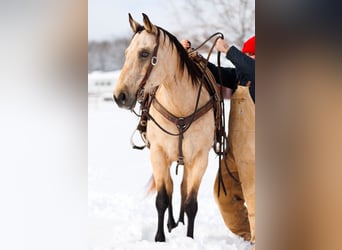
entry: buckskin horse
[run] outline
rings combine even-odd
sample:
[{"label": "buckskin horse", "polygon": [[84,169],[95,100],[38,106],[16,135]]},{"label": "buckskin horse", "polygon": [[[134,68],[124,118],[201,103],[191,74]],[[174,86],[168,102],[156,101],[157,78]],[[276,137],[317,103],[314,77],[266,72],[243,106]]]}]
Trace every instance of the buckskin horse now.
[{"label": "buckskin horse", "polygon": [[[154,241],[165,241],[164,224],[164,214],[168,208],[168,220],[167,225],[169,233],[180,222],[184,223],[184,213],[188,216],[187,236],[193,238],[195,217],[198,209],[197,197],[200,184],[208,164],[208,155],[214,141],[215,131],[215,120],[213,108],[213,99],[208,90],[201,85],[202,71],[189,57],[186,51],[175,37],[166,30],[151,23],[147,15],[143,14],[143,26],[135,21],[129,13],[129,22],[134,34],[125,53],[125,61],[113,94],[114,99],[119,107],[134,110],[136,103],[147,103],[148,110],[146,114],[148,118],[146,136],[150,151],[150,157],[153,173],[153,179],[157,193],[156,200],[156,207],[158,214],[158,226]],[[176,223],[172,211],[172,203],[173,183],[170,173],[171,164],[176,161],[183,166],[183,177],[181,185],[181,205],[178,223]]]}]

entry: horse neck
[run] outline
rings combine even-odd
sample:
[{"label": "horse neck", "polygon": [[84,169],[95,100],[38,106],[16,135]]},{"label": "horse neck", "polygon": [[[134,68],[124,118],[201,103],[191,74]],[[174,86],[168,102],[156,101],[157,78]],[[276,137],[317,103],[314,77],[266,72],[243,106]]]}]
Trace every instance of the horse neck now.
[{"label": "horse neck", "polygon": [[[174,76],[171,75],[166,78],[165,82],[162,83],[157,93],[157,98],[159,102],[173,114],[177,116],[185,116],[189,115],[194,112],[199,90],[199,85],[194,86],[191,81],[186,69],[184,73],[177,72]],[[209,99],[209,95],[203,85],[200,95],[198,104],[198,108],[204,105]]]}]

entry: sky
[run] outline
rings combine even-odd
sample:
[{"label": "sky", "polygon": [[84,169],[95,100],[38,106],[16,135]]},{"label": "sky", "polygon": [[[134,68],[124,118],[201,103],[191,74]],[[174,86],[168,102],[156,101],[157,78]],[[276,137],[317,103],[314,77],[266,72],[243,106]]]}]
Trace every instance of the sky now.
[{"label": "sky", "polygon": [[147,14],[152,22],[157,23],[162,27],[166,27],[171,32],[175,29],[179,28],[180,25],[177,18],[172,10],[175,6],[179,6],[185,2],[181,0],[166,1],[156,0],[126,0],[122,1],[114,0],[88,0],[88,40],[101,40],[114,38],[114,37],[130,35],[131,31],[128,21],[128,13],[131,13],[134,19],[141,23],[142,23],[142,17],[141,13]]}]

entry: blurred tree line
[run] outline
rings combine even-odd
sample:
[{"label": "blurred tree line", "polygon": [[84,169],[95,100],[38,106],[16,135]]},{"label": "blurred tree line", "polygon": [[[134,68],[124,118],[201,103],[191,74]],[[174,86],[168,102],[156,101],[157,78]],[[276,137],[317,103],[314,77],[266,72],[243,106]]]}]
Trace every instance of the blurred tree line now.
[{"label": "blurred tree line", "polygon": [[88,73],[94,71],[113,71],[121,68],[124,62],[124,53],[129,43],[130,37],[125,38],[117,38],[110,41],[88,41]]},{"label": "blurred tree line", "polygon": [[[179,25],[179,30],[172,32],[179,40],[184,39],[189,39],[192,43],[193,47],[197,47],[206,39],[215,32],[222,32],[229,44],[233,44],[240,48],[242,47],[244,41],[255,33],[255,0],[188,0],[179,5],[175,6],[173,1],[168,1],[166,6],[173,14]],[[123,37],[113,39],[109,41],[88,41],[88,72],[97,71],[111,71],[120,69],[124,62],[124,52],[128,45],[131,37]],[[208,46],[203,48],[200,52],[209,51],[209,47],[213,44],[208,42]]]}]

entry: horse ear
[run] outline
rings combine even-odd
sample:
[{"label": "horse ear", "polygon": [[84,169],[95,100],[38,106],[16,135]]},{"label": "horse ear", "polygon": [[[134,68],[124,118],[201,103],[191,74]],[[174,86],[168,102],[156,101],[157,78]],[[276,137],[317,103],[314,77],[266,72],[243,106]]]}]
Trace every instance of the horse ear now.
[{"label": "horse ear", "polygon": [[144,26],[147,32],[157,34],[157,27],[151,23],[147,15],[143,13],[142,16],[143,14],[143,18]]},{"label": "horse ear", "polygon": [[129,16],[129,22],[132,29],[135,34],[140,28],[141,27],[143,26],[141,25],[133,19],[130,13],[128,14]]}]

